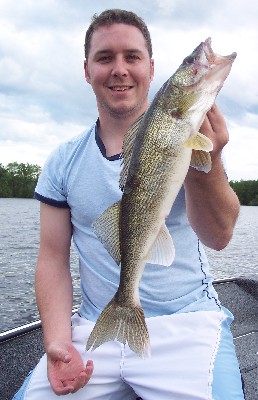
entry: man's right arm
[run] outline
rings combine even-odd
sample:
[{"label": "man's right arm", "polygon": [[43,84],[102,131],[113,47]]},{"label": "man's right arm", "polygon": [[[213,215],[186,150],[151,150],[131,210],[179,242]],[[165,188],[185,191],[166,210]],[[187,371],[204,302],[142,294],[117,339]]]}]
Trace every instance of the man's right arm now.
[{"label": "man's right arm", "polygon": [[44,343],[48,360],[48,376],[53,390],[58,395],[71,393],[76,391],[85,385],[90,378],[93,370],[93,363],[89,361],[85,367],[79,354],[72,345],[71,330],[71,318],[73,299],[72,282],[70,270],[70,250],[72,231],[70,215],[70,210],[61,208],[54,207],[41,203],[40,210],[40,248],[35,278],[36,299],[42,322],[44,338]]}]

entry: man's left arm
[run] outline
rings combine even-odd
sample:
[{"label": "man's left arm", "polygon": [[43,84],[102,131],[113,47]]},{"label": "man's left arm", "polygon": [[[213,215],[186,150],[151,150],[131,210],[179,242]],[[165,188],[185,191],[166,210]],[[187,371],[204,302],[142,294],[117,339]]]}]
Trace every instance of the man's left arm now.
[{"label": "man's left arm", "polygon": [[216,250],[221,250],[227,245],[232,236],[234,227],[239,213],[240,207],[239,201],[237,196],[230,186],[225,172],[221,155],[224,147],[227,143],[229,139],[227,127],[224,118],[215,104],[208,113],[201,127],[200,131],[212,140],[213,144],[213,149],[211,153],[212,165],[212,170],[208,173],[200,172],[190,167],[184,183],[186,195],[186,207],[189,220],[194,230],[202,242],[207,246]]}]

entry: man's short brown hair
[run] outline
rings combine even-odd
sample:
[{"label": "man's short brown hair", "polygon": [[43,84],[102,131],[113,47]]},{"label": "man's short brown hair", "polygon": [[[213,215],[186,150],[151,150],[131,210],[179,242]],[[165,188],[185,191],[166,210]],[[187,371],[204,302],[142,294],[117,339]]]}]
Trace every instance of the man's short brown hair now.
[{"label": "man's short brown hair", "polygon": [[152,57],[152,46],[150,34],[148,29],[143,19],[138,16],[133,12],[119,9],[110,9],[103,11],[100,15],[94,14],[90,25],[86,32],[85,39],[85,47],[84,45],[85,53],[85,59],[87,60],[88,58],[90,47],[92,35],[95,30],[101,26],[107,26],[111,25],[115,23],[120,23],[134,26],[138,28],[141,32],[145,38],[146,44],[150,58]]}]

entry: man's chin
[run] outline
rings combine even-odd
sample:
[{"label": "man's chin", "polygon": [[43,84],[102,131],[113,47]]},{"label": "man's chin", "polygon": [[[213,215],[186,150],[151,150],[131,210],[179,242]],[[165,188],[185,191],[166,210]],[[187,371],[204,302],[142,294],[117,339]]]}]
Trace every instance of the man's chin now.
[{"label": "man's chin", "polygon": [[135,116],[137,117],[141,111],[140,111],[142,107],[137,106],[135,107],[124,106],[122,107],[109,107],[109,113],[113,116],[117,118],[123,118]]}]

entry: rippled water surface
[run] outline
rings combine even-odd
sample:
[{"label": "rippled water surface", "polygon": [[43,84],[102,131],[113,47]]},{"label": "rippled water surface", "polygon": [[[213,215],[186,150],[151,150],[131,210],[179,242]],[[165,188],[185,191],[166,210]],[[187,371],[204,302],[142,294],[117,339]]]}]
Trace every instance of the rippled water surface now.
[{"label": "rippled water surface", "polygon": [[[35,302],[34,291],[34,272],[39,246],[39,202],[32,199],[0,199],[0,332],[31,322],[39,318]],[[244,275],[258,275],[258,207],[241,207],[241,212],[232,241],[224,251],[217,252],[207,249],[212,271],[215,277],[220,278]],[[74,305],[78,305],[80,301],[80,283],[78,274],[77,257],[72,247],[71,263],[74,288]]]},{"label": "rippled water surface", "polygon": [[258,207],[254,207],[242,206],[241,208],[240,215],[235,228],[233,238],[227,247],[223,251],[218,252],[208,249],[206,249],[209,258],[211,270],[216,278],[235,277],[240,276],[247,276],[254,275],[258,278]]},{"label": "rippled water surface", "polygon": [[[35,302],[34,289],[34,274],[39,246],[39,201],[32,199],[4,199],[0,198],[0,332],[7,330],[38,319],[39,317]],[[73,248],[71,252],[72,273],[74,288],[74,305],[78,305],[80,302],[79,280],[77,262],[77,257]]]}]

